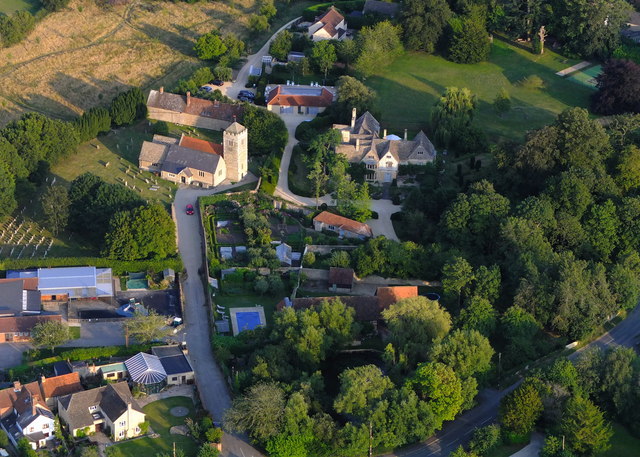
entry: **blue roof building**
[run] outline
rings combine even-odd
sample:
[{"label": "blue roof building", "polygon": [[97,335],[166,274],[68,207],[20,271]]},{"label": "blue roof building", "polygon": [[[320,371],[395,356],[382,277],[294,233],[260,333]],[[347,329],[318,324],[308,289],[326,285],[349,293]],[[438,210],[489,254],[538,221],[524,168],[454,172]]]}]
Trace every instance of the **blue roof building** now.
[{"label": "blue roof building", "polygon": [[43,297],[50,296],[60,297],[66,296],[70,299],[106,297],[113,297],[112,269],[108,268],[84,267],[61,267],[59,268],[40,268],[36,270],[11,270],[7,272],[7,278],[38,278],[38,289]]}]

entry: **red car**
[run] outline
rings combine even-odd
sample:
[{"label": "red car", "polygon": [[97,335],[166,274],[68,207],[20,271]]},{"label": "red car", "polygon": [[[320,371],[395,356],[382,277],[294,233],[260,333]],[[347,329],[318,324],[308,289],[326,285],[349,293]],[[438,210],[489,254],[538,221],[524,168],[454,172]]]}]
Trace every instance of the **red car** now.
[{"label": "red car", "polygon": [[189,215],[193,215],[194,213],[194,209],[193,205],[189,204],[186,207],[186,214]]}]

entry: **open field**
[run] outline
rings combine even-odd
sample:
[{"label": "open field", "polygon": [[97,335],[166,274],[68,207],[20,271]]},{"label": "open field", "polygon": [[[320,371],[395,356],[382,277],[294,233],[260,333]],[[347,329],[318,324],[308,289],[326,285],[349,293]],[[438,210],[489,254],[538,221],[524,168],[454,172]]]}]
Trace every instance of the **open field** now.
[{"label": "open field", "polygon": [[153,402],[143,408],[152,430],[160,435],[159,439],[147,437],[128,441],[117,446],[123,453],[127,457],[131,457],[154,456],[159,453],[171,453],[173,448],[173,443],[175,443],[177,448],[183,450],[186,457],[194,457],[197,451],[197,445],[190,437],[182,435],[172,435],[168,432],[172,426],[181,425],[185,424],[185,417],[176,417],[170,414],[171,407],[182,406],[189,409],[189,415],[186,417],[194,417],[195,408],[191,399],[184,397],[171,397],[166,399]]},{"label": "open field", "polygon": [[625,427],[618,423],[612,423],[614,434],[610,442],[611,446],[609,450],[603,453],[599,454],[599,457],[638,457],[640,450],[640,439],[631,435]]},{"label": "open field", "polygon": [[8,14],[12,13],[16,11],[25,10],[30,12],[33,14],[40,9],[41,5],[38,0],[2,0],[0,3],[0,14]]},{"label": "open field", "polygon": [[[471,65],[455,64],[439,56],[416,53],[408,53],[400,57],[391,65],[367,81],[368,85],[378,92],[378,110],[382,112],[381,121],[382,127],[401,136],[405,127],[415,134],[418,130],[427,128],[432,108],[434,104],[447,87],[467,87],[478,97],[478,103],[475,124],[484,130],[492,140],[504,139],[522,141],[526,131],[551,123],[557,114],[568,107],[577,106],[586,107],[593,90],[555,75],[557,71],[575,64],[577,60],[567,59],[549,50],[540,56],[495,39],[489,61]],[[492,101],[503,87],[509,92],[512,102],[512,110],[501,117],[493,110]],[[546,85],[543,89],[531,89],[519,84],[523,79],[535,75],[540,77]]]},{"label": "open field", "polygon": [[[42,112],[53,117],[68,119],[93,106],[107,105],[118,92],[131,86],[139,86],[145,89],[162,86],[171,87],[177,80],[189,75],[202,64],[195,58],[192,49],[198,36],[213,29],[218,29],[225,33],[234,33],[248,42],[249,51],[265,41],[279,25],[295,17],[311,3],[305,1],[294,4],[275,20],[271,30],[257,35],[250,35],[247,26],[249,17],[258,7],[257,0],[237,0],[233,2],[201,2],[195,3],[143,0],[133,0],[129,5],[105,9],[97,7],[94,0],[72,0],[68,9],[49,15],[37,25],[35,31],[22,43],[0,51],[0,127],[28,110]],[[8,0],[16,4],[31,0]]]}]

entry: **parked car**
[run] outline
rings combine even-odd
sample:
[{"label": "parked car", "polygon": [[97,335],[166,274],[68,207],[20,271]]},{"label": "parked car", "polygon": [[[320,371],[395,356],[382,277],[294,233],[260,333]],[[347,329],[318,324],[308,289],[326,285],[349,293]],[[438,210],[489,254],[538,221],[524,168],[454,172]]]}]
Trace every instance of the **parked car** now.
[{"label": "parked car", "polygon": [[243,102],[252,103],[254,102],[254,98],[250,98],[245,96],[240,96],[239,94],[238,99],[238,100]]},{"label": "parked car", "polygon": [[201,85],[200,90],[202,90],[206,92],[212,92],[213,90],[213,88],[209,86],[202,86]]},{"label": "parked car", "polygon": [[238,98],[240,97],[244,97],[253,99],[255,98],[255,94],[253,92],[245,90],[241,90],[238,94]]},{"label": "parked car", "polygon": [[217,86],[222,86],[224,85],[224,81],[219,79],[216,79],[209,81],[209,84]]},{"label": "parked car", "polygon": [[193,205],[189,204],[186,207],[186,214],[189,215],[193,215],[194,213],[194,209]]}]

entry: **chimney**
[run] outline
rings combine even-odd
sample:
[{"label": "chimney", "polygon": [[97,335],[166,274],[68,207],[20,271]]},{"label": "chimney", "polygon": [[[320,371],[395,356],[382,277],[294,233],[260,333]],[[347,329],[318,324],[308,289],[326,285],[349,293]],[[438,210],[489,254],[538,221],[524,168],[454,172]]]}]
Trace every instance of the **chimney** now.
[{"label": "chimney", "polygon": [[407,129],[404,129],[404,141],[407,141],[408,137],[408,134]]},{"label": "chimney", "polygon": [[31,400],[32,412],[32,416],[35,416],[37,412],[36,409],[36,397],[32,397]]},{"label": "chimney", "polygon": [[387,135],[387,129],[384,129],[383,132],[383,137],[384,139]]},{"label": "chimney", "polygon": [[356,152],[360,151],[359,150],[360,144],[360,139],[358,138],[356,138],[355,147]]},{"label": "chimney", "polygon": [[159,89],[159,93],[162,94],[164,93],[164,88],[162,85]]},{"label": "chimney", "polygon": [[46,378],[43,374],[41,377],[40,383],[41,381],[41,384],[44,384],[46,380]]},{"label": "chimney", "polygon": [[186,105],[189,106],[190,106],[191,100],[191,95],[190,91],[187,91],[186,96]]},{"label": "chimney", "polygon": [[20,392],[21,390],[21,385],[20,381],[14,381],[14,392]]},{"label": "chimney", "polygon": [[357,112],[355,106],[352,110],[351,124],[351,128],[353,129],[355,125],[356,115]]}]

